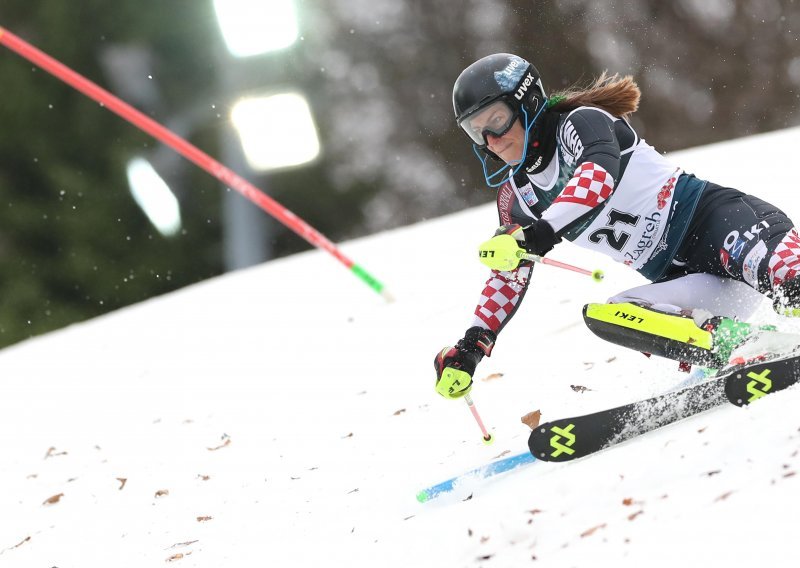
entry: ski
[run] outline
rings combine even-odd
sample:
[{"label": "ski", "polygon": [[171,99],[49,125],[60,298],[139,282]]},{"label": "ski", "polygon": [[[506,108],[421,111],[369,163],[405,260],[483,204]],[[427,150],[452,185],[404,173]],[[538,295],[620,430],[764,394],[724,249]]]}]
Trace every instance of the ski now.
[{"label": "ski", "polygon": [[738,406],[744,406],[769,394],[780,391],[800,382],[800,351],[774,358],[753,361],[734,367],[705,382],[643,400],[581,416],[556,420],[537,426],[531,433],[528,444],[531,454],[541,461],[561,462],[577,459],[728,402]]},{"label": "ski", "polygon": [[422,490],[417,493],[416,498],[421,504],[441,496],[452,493],[460,486],[468,486],[472,483],[520,468],[536,461],[528,451],[492,462]]},{"label": "ski", "polygon": [[584,457],[614,445],[729,402],[738,406],[744,406],[769,394],[780,391],[800,382],[800,348],[791,353],[770,359],[756,360],[736,367],[704,382],[640,401],[586,415],[553,421],[540,425],[533,430],[529,438],[529,453],[515,455],[486,465],[422,490],[417,495],[417,500],[423,503],[452,492],[460,485],[517,469],[536,460],[555,462],[562,462]]},{"label": "ski", "polygon": [[727,374],[682,389],[639,401],[581,416],[556,420],[539,425],[531,432],[528,443],[531,454],[542,461],[559,462],[568,461],[580,458],[669,424],[721,405],[727,401],[724,390]]},{"label": "ski", "polygon": [[725,394],[729,402],[740,407],[747,405],[769,394],[783,390],[799,382],[800,378],[800,353],[795,353],[775,359],[749,364],[742,368],[726,375],[725,386]]}]

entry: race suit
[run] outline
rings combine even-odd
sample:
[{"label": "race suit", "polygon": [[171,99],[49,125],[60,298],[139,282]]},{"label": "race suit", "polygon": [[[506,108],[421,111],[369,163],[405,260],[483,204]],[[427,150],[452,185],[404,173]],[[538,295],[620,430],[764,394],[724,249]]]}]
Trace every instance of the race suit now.
[{"label": "race suit", "polygon": [[[549,222],[558,238],[601,253],[627,265],[654,283],[694,273],[706,273],[742,281],[763,294],[769,294],[774,286],[800,272],[800,239],[786,215],[774,206],[736,190],[709,183],[683,171],[640,138],[628,122],[601,109],[586,106],[559,116],[556,151],[547,168],[533,175],[523,169],[499,188],[496,198],[500,225],[517,224],[525,226],[539,220]],[[472,324],[498,333],[511,318],[525,295],[533,266],[527,262],[510,272],[492,271],[475,310]]]}]

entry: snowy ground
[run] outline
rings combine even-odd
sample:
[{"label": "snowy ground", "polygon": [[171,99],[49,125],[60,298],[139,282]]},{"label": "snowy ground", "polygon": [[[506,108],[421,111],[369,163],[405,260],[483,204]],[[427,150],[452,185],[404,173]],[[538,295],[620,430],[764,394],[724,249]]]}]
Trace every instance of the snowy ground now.
[{"label": "snowy ground", "polygon": [[[414,499],[418,490],[495,459],[525,451],[528,430],[519,417],[540,408],[544,420],[591,411],[666,390],[685,378],[670,361],[653,360],[600,341],[581,325],[580,306],[643,282],[635,273],[568,245],[559,246],[551,257],[607,272],[606,282],[598,285],[580,276],[541,265],[522,309],[501,336],[492,358],[480,365],[473,398],[497,441],[486,447],[464,403],[441,400],[433,390],[432,356],[462,334],[487,273],[474,258],[474,246],[492,233],[496,220],[492,207],[480,208],[342,245],[345,252],[387,284],[398,300],[387,305],[323,252],[306,253],[226,276],[1,351],[0,359],[0,568],[180,566],[184,567],[305,566],[501,567],[534,566],[797,566],[800,492],[800,388],[771,396],[749,408],[723,407],[569,465],[537,463],[495,479],[460,487],[453,495],[421,505]],[[800,128],[675,154],[675,162],[703,177],[751,191],[800,217],[799,188],[782,184],[800,138]],[[759,320],[778,322],[765,305]],[[782,320],[782,329],[797,330],[800,324]]]}]

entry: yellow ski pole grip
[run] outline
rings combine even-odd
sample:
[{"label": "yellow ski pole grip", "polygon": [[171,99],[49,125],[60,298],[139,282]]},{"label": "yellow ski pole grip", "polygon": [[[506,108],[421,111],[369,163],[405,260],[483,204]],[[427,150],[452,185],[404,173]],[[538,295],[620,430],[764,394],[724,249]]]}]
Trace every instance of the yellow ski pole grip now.
[{"label": "yellow ski pole grip", "polygon": [[521,259],[518,255],[518,251],[522,251],[517,240],[513,236],[506,234],[495,236],[481,244],[478,248],[479,261],[491,269],[499,271],[507,271],[514,270],[519,264]]}]

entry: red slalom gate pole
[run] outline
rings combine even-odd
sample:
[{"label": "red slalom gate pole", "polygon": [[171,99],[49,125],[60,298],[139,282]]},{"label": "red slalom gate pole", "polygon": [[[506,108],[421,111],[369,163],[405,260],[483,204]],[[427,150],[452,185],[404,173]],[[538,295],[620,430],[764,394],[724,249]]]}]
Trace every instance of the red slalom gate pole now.
[{"label": "red slalom gate pole", "polygon": [[0,43],[6,47],[102,105],[161,142],[169,146],[184,157],[222,182],[240,193],[314,246],[328,252],[369,286],[390,302],[392,298],[385,286],[365,270],[347,257],[327,238],[300,218],[252,184],[198,148],[139,111],[127,103],[0,26]]}]

